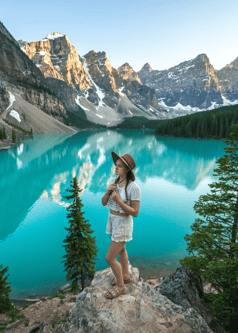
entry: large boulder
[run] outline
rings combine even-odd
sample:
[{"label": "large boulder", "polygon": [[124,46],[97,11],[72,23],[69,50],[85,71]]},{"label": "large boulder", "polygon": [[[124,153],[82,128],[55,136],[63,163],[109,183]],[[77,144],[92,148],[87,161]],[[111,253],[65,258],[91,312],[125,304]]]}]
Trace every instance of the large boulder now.
[{"label": "large boulder", "polygon": [[78,297],[75,305],[70,309],[67,321],[59,328],[58,333],[75,332],[79,333],[88,332],[92,333],[105,332],[125,333],[134,332],[156,333],[161,332],[172,333],[209,333],[213,332],[209,327],[204,319],[194,308],[190,307],[187,309],[173,302],[142,280],[139,276],[139,270],[132,267],[129,262],[129,270],[131,279],[131,283],[126,285],[125,293],[114,299],[108,299],[104,296],[107,290],[112,290],[111,280],[114,276],[111,268],[96,272],[90,286],[85,288]]},{"label": "large boulder", "polygon": [[184,266],[177,268],[176,272],[171,275],[159,286],[154,288],[163,295],[167,297],[172,302],[181,306],[186,310],[192,308],[196,310],[204,319],[208,325],[214,332],[221,333],[226,333],[220,325],[219,321],[213,314],[211,309],[204,299],[204,292],[203,285],[201,277],[196,275],[196,273],[190,271]]}]

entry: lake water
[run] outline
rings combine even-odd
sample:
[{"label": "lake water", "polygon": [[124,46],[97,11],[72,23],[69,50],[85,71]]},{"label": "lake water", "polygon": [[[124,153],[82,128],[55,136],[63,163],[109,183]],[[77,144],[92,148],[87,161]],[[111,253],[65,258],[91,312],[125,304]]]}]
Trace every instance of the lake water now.
[{"label": "lake water", "polygon": [[178,260],[187,255],[184,237],[186,233],[191,234],[191,226],[198,214],[192,208],[200,195],[211,193],[208,185],[218,178],[213,176],[213,170],[217,167],[216,160],[225,154],[225,142],[220,140],[206,140],[155,136],[151,130],[109,130],[102,131],[83,131],[73,134],[37,134],[7,151],[0,151],[0,264],[8,267],[7,280],[11,287],[10,297],[27,298],[30,294],[53,295],[59,287],[67,283],[63,260],[65,255],[64,240],[68,232],[64,229],[69,227],[66,208],[71,202],[63,197],[70,194],[65,189],[71,189],[70,183],[75,175],[82,190],[80,194],[83,205],[84,216],[94,231],[91,236],[96,238],[97,253],[95,270],[102,270],[109,267],[105,259],[110,242],[110,235],[105,233],[109,209],[101,205],[101,199],[107,188],[107,180],[114,175],[114,166],[111,156],[111,150],[122,156],[127,153],[134,157],[136,164],[134,171],[137,183],[141,189],[141,201],[139,216],[134,219],[133,241],[126,243],[130,264],[139,269],[141,277],[148,278],[153,275],[167,276],[176,270],[180,265]]}]

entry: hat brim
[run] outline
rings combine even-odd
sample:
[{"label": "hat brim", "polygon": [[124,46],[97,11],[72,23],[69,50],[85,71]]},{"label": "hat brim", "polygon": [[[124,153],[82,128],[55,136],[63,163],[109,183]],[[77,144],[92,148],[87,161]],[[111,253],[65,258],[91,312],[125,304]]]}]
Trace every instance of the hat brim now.
[{"label": "hat brim", "polygon": [[116,165],[117,160],[120,159],[126,166],[127,164],[127,166],[130,170],[132,175],[133,181],[135,180],[135,176],[129,165],[127,163],[123,158],[114,152],[112,150],[111,154],[113,159],[114,164]]}]

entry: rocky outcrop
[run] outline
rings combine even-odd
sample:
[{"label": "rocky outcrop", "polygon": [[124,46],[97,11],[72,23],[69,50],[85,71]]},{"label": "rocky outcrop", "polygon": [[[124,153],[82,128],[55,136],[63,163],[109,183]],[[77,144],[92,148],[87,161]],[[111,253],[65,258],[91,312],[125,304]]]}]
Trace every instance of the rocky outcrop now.
[{"label": "rocky outcrop", "polygon": [[218,320],[213,314],[211,309],[205,301],[203,296],[204,292],[201,277],[190,271],[184,266],[177,268],[176,272],[168,277],[161,285],[154,289],[158,291],[172,301],[172,302],[181,306],[186,310],[190,308],[195,309],[204,319],[209,326],[214,332],[221,333],[226,333],[220,325]]},{"label": "rocky outcrop", "polygon": [[[45,77],[54,78],[66,82],[68,86],[81,92],[92,85],[82,64],[79,58],[79,55],[77,51],[74,46],[72,46],[67,36],[57,32],[47,35],[47,37],[40,41],[35,42],[25,43],[24,49],[29,58],[30,58],[41,71]],[[21,45],[23,44],[21,40]]]},{"label": "rocky outcrop", "polygon": [[224,97],[230,101],[233,102],[236,100],[238,103],[238,56],[234,61],[227,65],[219,71],[217,73],[218,78],[219,82],[220,91],[222,92]]},{"label": "rocky outcrop", "polygon": [[[57,294],[61,293],[62,297],[50,297],[44,296],[39,299],[28,299],[24,304],[23,300],[11,299],[26,318],[9,324],[10,318],[0,314],[0,325],[7,324],[6,332],[25,333],[37,331],[53,333],[80,332],[161,332],[176,332],[180,333],[189,332],[193,333],[200,332],[213,332],[226,333],[220,326],[218,320],[212,315],[210,307],[205,304],[203,298],[203,285],[200,277],[188,270],[183,266],[178,268],[175,273],[170,275],[166,279],[153,276],[146,281],[139,277],[139,271],[128,263],[131,280],[130,284],[126,284],[126,291],[117,298],[111,300],[103,297],[107,290],[112,290],[111,279],[114,277],[111,268],[96,272],[93,278],[86,281],[86,287],[83,291],[80,287],[74,296],[70,291],[70,284],[65,285],[58,289]],[[22,306],[28,304],[30,300],[34,303],[23,310]],[[37,297],[36,293],[29,297]],[[67,319],[64,323],[59,319]]]},{"label": "rocky outcrop", "polygon": [[83,56],[84,65],[89,76],[92,81],[92,88],[94,92],[99,96],[96,102],[95,99],[95,94],[92,101],[92,96],[90,96],[92,92],[88,91],[88,100],[91,101],[97,105],[101,104],[101,105],[105,104],[112,108],[116,108],[120,100],[120,96],[118,92],[117,87],[120,81],[120,77],[118,72],[111,65],[107,57],[105,52],[99,52],[91,51]]},{"label": "rocky outcrop", "polygon": [[113,275],[111,268],[96,272],[90,286],[84,289],[78,297],[75,305],[70,311],[67,321],[62,325],[58,331],[59,333],[74,332],[125,332],[172,332],[182,333],[186,332],[197,333],[213,332],[209,327],[203,318],[195,309],[191,307],[185,310],[182,306],[175,304],[159,292],[154,289],[147,283],[140,279],[138,269],[132,267],[129,263],[129,270],[131,278],[131,283],[125,285],[126,289],[124,293],[117,298],[111,300],[104,297],[104,295],[108,289],[112,289],[111,282]]},{"label": "rocky outcrop", "polygon": [[18,42],[15,39],[6,28],[2,23],[1,21],[0,24],[0,33],[2,33],[9,41],[13,43],[19,48]]},{"label": "rocky outcrop", "polygon": [[[0,77],[5,83],[5,87],[6,91],[11,91],[16,88],[18,94],[23,98],[46,113],[54,117],[58,117],[59,120],[67,124],[67,116],[65,107],[61,100],[54,94],[46,82],[41,72],[28,57],[25,53],[23,53],[19,46],[12,42],[10,39],[0,32]],[[5,111],[5,107],[2,103],[6,95],[0,101],[1,106],[0,114]]]},{"label": "rocky outcrop", "polygon": [[140,83],[141,83],[141,81],[138,75],[128,63],[125,63],[117,69],[122,79],[125,80],[131,81],[135,80]]},{"label": "rocky outcrop", "polygon": [[158,107],[158,99],[157,101],[155,90],[148,87],[148,86],[140,84],[137,80],[132,81],[128,80],[123,80],[121,84],[122,85],[121,92],[122,92],[127,96],[129,96],[130,100],[134,103],[138,105],[143,106],[145,109],[150,110],[151,106],[155,108],[156,110]]}]

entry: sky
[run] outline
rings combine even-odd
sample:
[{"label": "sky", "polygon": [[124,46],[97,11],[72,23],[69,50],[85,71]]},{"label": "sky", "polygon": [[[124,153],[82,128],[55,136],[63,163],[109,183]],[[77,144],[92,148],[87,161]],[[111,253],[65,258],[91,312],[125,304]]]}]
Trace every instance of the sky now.
[{"label": "sky", "polygon": [[205,53],[216,70],[220,70],[238,57],[238,0],[175,1],[171,0],[157,0],[137,1],[123,0],[118,1],[108,0],[92,0],[88,1],[74,0],[43,0],[39,2],[26,0],[8,0],[0,3],[0,20],[16,40],[22,39],[29,42],[38,41],[46,37],[48,33],[59,32],[67,35],[71,43],[77,50],[81,57],[90,51],[100,52],[104,51],[112,66],[116,69],[127,61],[135,71],[139,71],[145,63],[149,63],[153,70],[164,70],[177,65],[182,62],[192,59],[201,53]]}]

